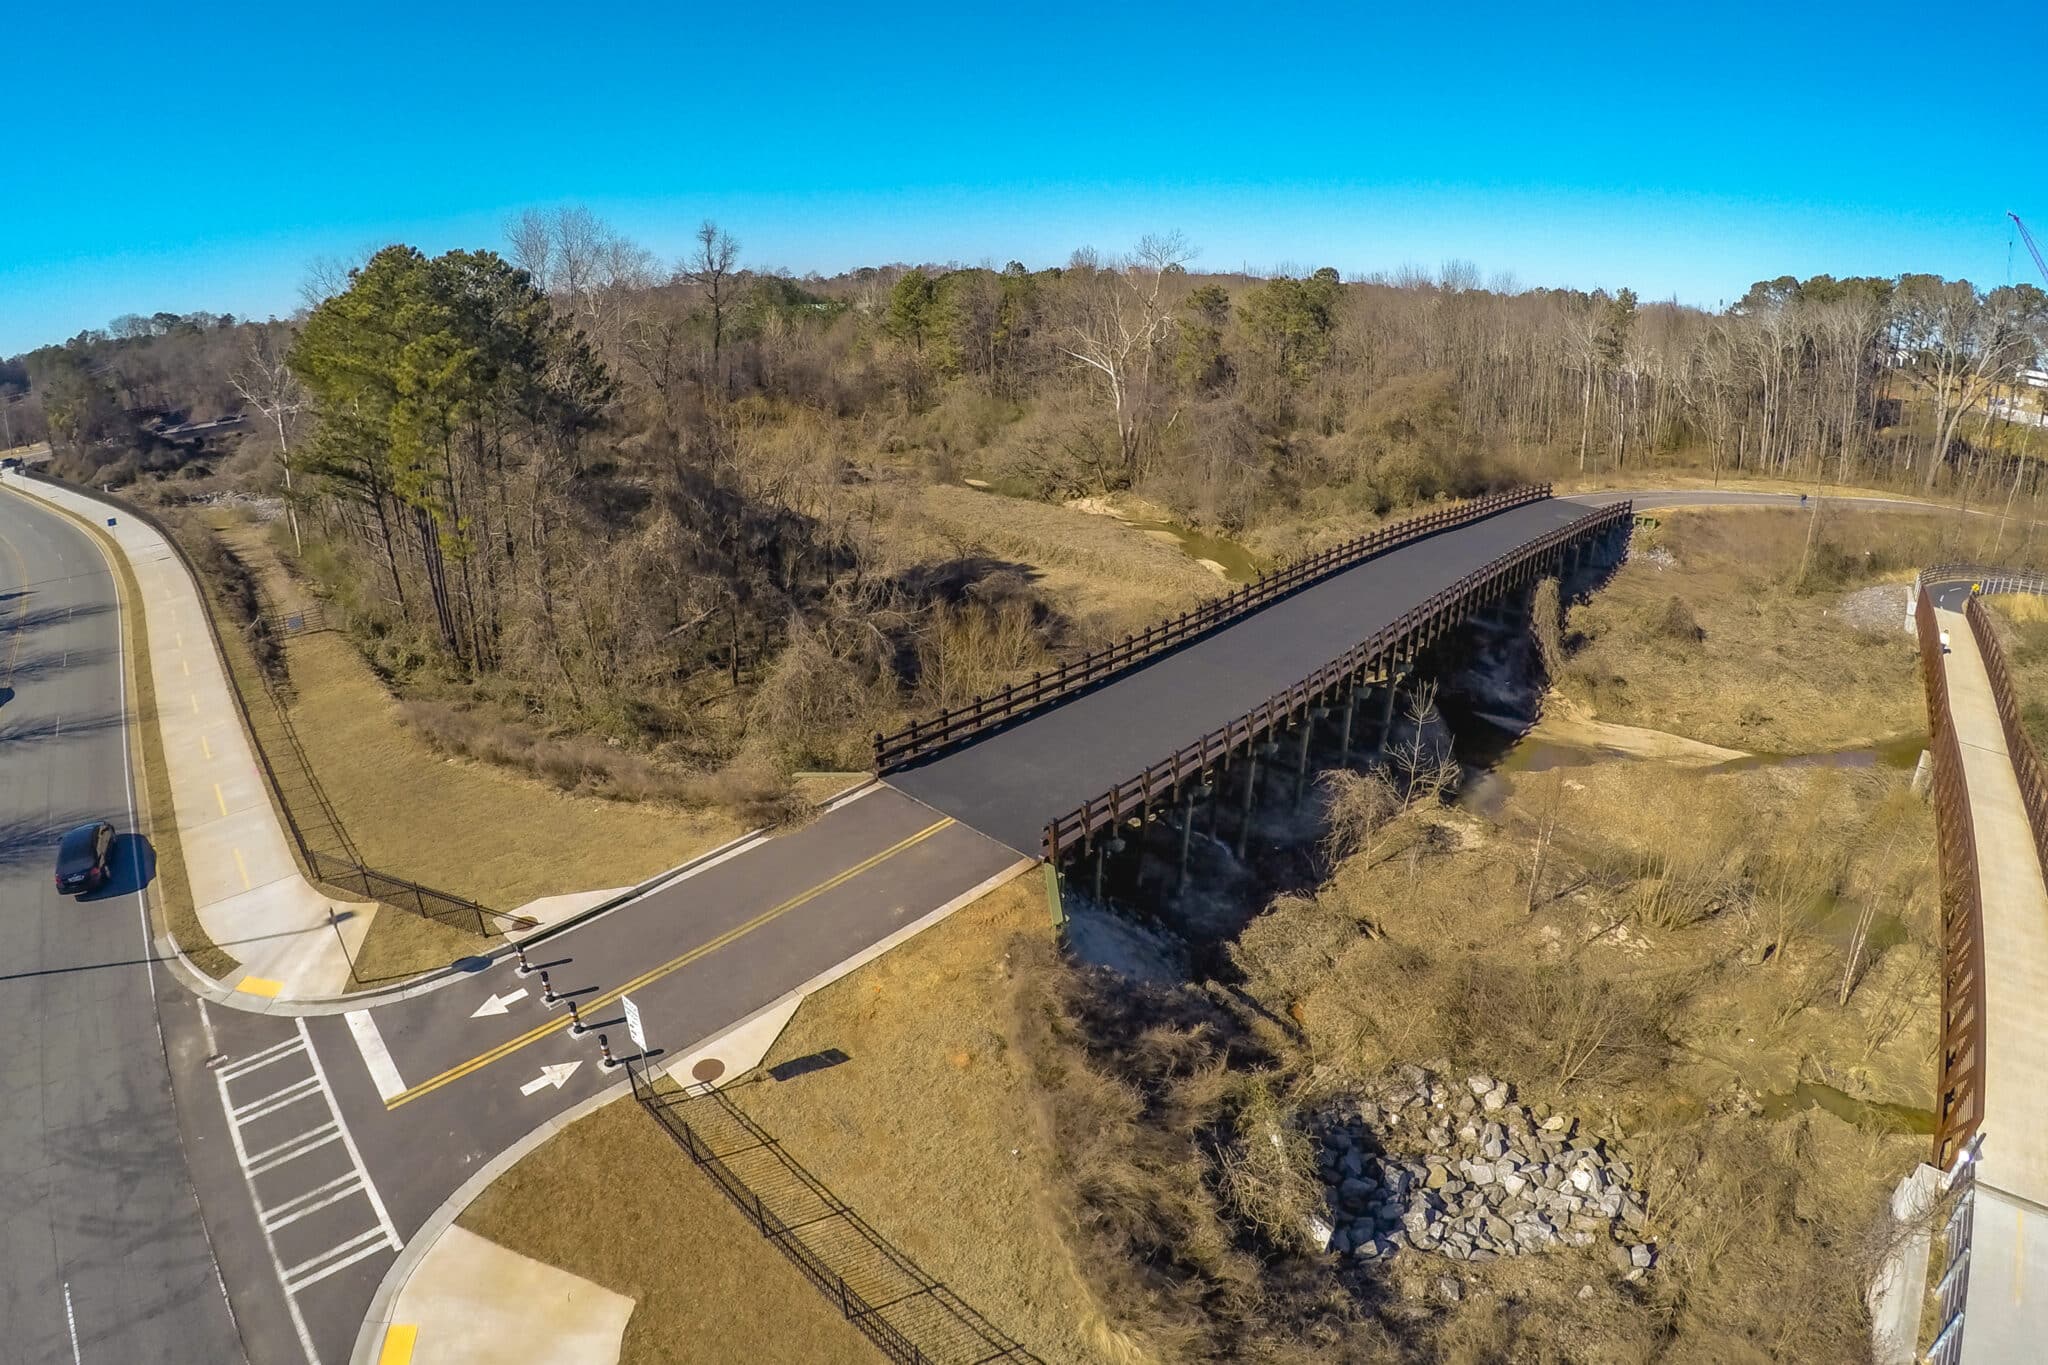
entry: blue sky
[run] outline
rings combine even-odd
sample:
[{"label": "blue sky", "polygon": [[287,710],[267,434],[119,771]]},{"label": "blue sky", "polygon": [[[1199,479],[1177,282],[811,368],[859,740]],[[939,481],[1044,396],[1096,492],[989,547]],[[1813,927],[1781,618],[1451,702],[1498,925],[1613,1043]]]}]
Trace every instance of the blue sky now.
[{"label": "blue sky", "polygon": [[129,311],[290,312],[308,260],[403,240],[430,250],[501,245],[503,219],[523,206],[585,203],[667,259],[708,214],[739,237],[747,264],[830,271],[893,260],[1058,263],[1083,243],[1120,251],[1146,230],[1184,229],[1211,268],[1333,265],[1353,273],[1462,258],[1530,285],[1620,286],[1715,307],[1763,276],[1934,271],[1996,285],[2008,279],[2008,207],[2048,234],[2037,54],[2003,22],[1948,26],[1923,5],[1517,6],[1022,4],[985,14],[962,6],[510,4],[209,5],[206,18],[157,2],[23,5],[0,22],[12,154],[0,168],[0,355],[57,339]]}]

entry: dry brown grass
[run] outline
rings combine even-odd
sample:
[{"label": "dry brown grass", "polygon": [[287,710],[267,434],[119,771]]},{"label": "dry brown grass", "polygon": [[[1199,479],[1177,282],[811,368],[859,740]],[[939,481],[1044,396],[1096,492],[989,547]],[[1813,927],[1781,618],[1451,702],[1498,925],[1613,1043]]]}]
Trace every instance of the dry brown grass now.
[{"label": "dry brown grass", "polygon": [[[1867,1131],[1818,1111],[1760,1120],[1730,1096],[1790,1093],[1796,1081],[1830,1084],[1866,1101],[1928,1106],[1935,1007],[1930,817],[1896,773],[1790,769],[1694,774],[1647,762],[1621,761],[1568,771],[1546,893],[1531,914],[1524,884],[1530,842],[1548,813],[1554,774],[1518,774],[1500,825],[1454,811],[1410,810],[1400,821],[1440,826],[1441,837],[1412,839],[1421,860],[1350,858],[1316,896],[1284,899],[1246,931],[1235,954],[1253,998],[1302,1027],[1295,1073],[1327,1085],[1428,1056],[1514,1079],[1526,1100],[1552,1103],[1619,1141],[1644,1175],[1664,1267],[1640,1296],[1613,1291],[1603,1256],[1566,1252],[1477,1268],[1408,1257],[1386,1272],[1399,1277],[1455,1269],[1476,1293],[1402,1335],[1421,1359],[1806,1360],[1860,1359],[1865,1339],[1859,1301],[1870,1238],[1891,1183],[1925,1153],[1924,1137]],[[1861,906],[1880,923],[1846,1006],[1837,995]],[[1777,1311],[1787,1293],[1802,1306],[1794,1318]],[[1692,839],[1706,851],[1674,855]]]},{"label": "dry brown grass", "polygon": [[[1844,590],[1902,577],[1951,548],[1951,522],[1891,513],[1832,513],[1821,522],[1809,551],[1810,518],[1797,512],[1738,509],[1664,513],[1659,528],[1641,531],[1630,562],[1605,589],[1570,612],[1566,633],[1573,652],[1553,681],[1567,697],[1589,706],[1602,720],[1666,730],[1705,742],[1762,753],[1796,754],[1850,747],[1919,732],[1925,724],[1913,640],[1903,632],[1860,631],[1832,611]],[[1650,550],[1672,554],[1676,565],[1660,568]]]},{"label": "dry brown grass", "polygon": [[295,638],[287,647],[293,682],[292,721],[313,768],[366,863],[508,910],[539,896],[635,882],[740,832],[739,822],[724,814],[653,805],[636,805],[571,794],[486,764],[440,756],[402,721],[399,703],[389,695],[343,636],[326,633]]},{"label": "dry brown grass", "polygon": [[1141,628],[1164,616],[1183,612],[1229,586],[1178,550],[1110,517],[944,484],[925,487],[919,492],[915,515],[903,517],[893,536],[892,554],[913,560],[981,553],[1027,566],[1037,587],[1062,606],[1085,638],[1104,638]]},{"label": "dry brown grass", "polygon": [[1099,1360],[1094,1332],[1099,1315],[1049,1213],[1047,1191],[1061,1157],[1032,1119],[1032,1074],[1007,1035],[1009,1001],[1020,985],[1021,952],[1051,936],[1040,881],[1034,874],[1012,881],[852,975],[807,999],[767,1059],[767,1067],[836,1047],[851,1060],[779,1083],[756,1074],[734,1092],[742,1105],[799,1160],[932,1275],[1048,1363]]},{"label": "dry brown grass", "polygon": [[724,1197],[657,1122],[631,1101],[622,1099],[580,1120],[517,1163],[461,1214],[459,1225],[519,1253],[581,1276],[636,1301],[622,1342],[621,1365],[667,1365],[682,1361],[729,1365],[768,1361],[865,1363],[876,1359],[874,1349]]},{"label": "dry brown grass", "polygon": [[2048,753],[2048,598],[2027,594],[1997,594],[1983,598],[2003,644],[2019,702],[2022,724],[2037,748]]}]

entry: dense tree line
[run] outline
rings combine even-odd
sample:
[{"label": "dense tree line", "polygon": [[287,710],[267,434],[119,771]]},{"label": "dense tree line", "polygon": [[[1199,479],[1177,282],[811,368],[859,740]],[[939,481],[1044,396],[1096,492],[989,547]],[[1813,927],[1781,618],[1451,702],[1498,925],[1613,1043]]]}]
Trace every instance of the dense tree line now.
[{"label": "dense tree line", "polygon": [[1483,286],[1472,266],[1345,281],[1331,268],[1265,278],[1195,272],[1196,251],[1179,235],[1149,237],[1122,258],[1082,250],[1056,269],[889,265],[805,279],[750,268],[732,235],[706,222],[682,259],[665,264],[585,211],[565,210],[510,223],[506,254],[388,248],[350,270],[322,269],[294,322],[253,324],[210,315],[133,317],[0,366],[0,399],[31,440],[38,422],[77,471],[119,480],[162,464],[145,424],[239,412],[251,419],[231,476],[287,495],[295,532],[310,518],[319,559],[379,634],[462,677],[507,679],[533,706],[619,720],[712,676],[745,693],[796,645],[837,694],[790,702],[865,722],[932,667],[935,611],[965,638],[1009,638],[958,615],[995,607],[993,595],[969,601],[960,575],[895,561],[886,542],[902,489],[968,474],[1043,499],[1132,488],[1195,523],[1253,533],[1394,507],[1532,476],[1675,465],[1795,478],[2037,492],[2041,434],[1988,403],[2048,348],[2048,296],[2027,285],[1988,290],[1931,276],[1763,281],[1721,314],[1606,292]]}]

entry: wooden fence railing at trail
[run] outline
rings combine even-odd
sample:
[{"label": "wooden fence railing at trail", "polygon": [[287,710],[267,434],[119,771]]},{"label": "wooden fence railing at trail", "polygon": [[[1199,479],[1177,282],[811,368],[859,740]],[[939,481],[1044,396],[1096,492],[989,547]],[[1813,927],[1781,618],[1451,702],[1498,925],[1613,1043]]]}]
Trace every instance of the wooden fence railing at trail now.
[{"label": "wooden fence railing at trail", "polygon": [[1483,496],[1389,525],[1301,559],[1232,592],[1067,663],[960,708],[875,737],[874,757],[877,772],[887,773],[1033,711],[1050,706],[1326,578],[1400,546],[1552,495],[1548,483]]},{"label": "wooden fence railing at trail", "polygon": [[2022,720],[2019,697],[2001,639],[1983,604],[1974,594],[1966,602],[1965,615],[1986,667],[2013,769],[2019,786],[2041,866],[2048,872],[2048,770]]},{"label": "wooden fence railing at trail", "polygon": [[1633,521],[1632,505],[1624,501],[1592,512],[1472,571],[1298,683],[1225,726],[1204,736],[1046,826],[1042,852],[1052,861],[1099,830],[1196,781],[1234,752],[1244,750],[1284,725],[1355,675],[1376,669],[1384,660],[1423,648],[1462,618],[1468,608],[1531,579],[1547,562],[1575,542],[1604,534]]},{"label": "wooden fence railing at trail", "polygon": [[1916,603],[1915,616],[1928,709],[1942,906],[1941,1023],[1934,1165],[1946,1168],[1982,1123],[1986,1018],[1981,889],[1974,827],[1948,692],[1943,645],[1932,596],[1923,590]]}]

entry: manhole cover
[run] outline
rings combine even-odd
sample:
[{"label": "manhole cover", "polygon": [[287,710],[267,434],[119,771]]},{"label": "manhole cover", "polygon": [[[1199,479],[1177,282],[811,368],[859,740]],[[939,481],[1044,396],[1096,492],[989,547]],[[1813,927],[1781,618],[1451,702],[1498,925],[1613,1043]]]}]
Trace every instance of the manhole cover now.
[{"label": "manhole cover", "polygon": [[691,1074],[696,1081],[707,1083],[714,1081],[722,1075],[725,1069],[724,1062],[714,1057],[708,1057],[699,1061],[693,1066]]}]

